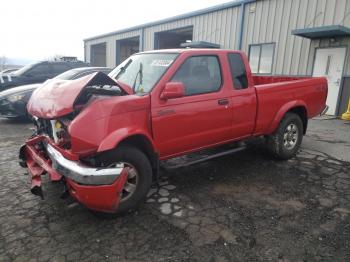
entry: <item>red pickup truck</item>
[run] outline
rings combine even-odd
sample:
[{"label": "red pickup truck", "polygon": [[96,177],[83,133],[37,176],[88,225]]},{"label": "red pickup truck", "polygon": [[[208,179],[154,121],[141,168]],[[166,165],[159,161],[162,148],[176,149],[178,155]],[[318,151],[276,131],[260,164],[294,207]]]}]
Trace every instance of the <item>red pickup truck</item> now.
[{"label": "red pickup truck", "polygon": [[252,76],[246,55],[240,51],[208,49],[179,49],[145,52],[136,54],[127,59],[108,75],[97,73],[72,81],[52,81],[43,85],[33,93],[27,107],[28,111],[33,117],[37,130],[20,149],[20,166],[27,167],[31,177],[32,193],[43,196],[41,185],[41,176],[47,173],[52,181],[63,181],[67,192],[78,201],[90,209],[107,212],[122,212],[135,208],[145,197],[153,181],[157,176],[160,161],[208,148],[261,136],[266,139],[266,145],[277,158],[288,159],[296,154],[307,128],[308,119],[320,114],[324,111],[327,94],[327,82],[325,78],[308,78],[261,76]]}]

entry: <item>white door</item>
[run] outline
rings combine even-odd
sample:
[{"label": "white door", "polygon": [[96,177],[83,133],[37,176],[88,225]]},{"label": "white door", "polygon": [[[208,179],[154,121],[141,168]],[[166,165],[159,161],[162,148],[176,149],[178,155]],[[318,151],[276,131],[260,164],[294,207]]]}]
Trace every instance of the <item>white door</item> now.
[{"label": "white door", "polygon": [[327,114],[332,115],[336,115],[336,110],[340,88],[340,86],[343,70],[346,53],[346,48],[321,48],[316,50],[316,55],[314,65],[313,76],[325,76],[328,81],[328,95],[326,103],[329,107]]}]

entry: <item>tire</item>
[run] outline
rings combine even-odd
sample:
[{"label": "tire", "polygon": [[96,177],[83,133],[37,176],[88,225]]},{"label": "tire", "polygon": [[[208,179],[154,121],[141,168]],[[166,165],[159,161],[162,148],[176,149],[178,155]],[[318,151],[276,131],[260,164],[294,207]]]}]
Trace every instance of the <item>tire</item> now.
[{"label": "tire", "polygon": [[281,121],[276,131],[272,135],[268,136],[267,141],[267,146],[269,150],[275,158],[283,160],[289,159],[296,155],[302,141],[303,133],[303,124],[301,118],[297,114],[293,113],[287,113]]},{"label": "tire", "polygon": [[128,182],[130,186],[129,180],[126,182],[122,193],[121,198],[117,212],[119,214],[125,213],[132,210],[136,209],[141,202],[145,199],[148,192],[151,186],[152,182],[152,168],[149,160],[143,152],[138,149],[134,147],[126,146],[122,146],[115,150],[110,152],[103,157],[103,162],[110,166],[111,165],[122,162],[133,168],[137,171],[136,177],[137,179],[135,184],[135,188],[132,194],[127,197],[123,196],[126,191],[127,184]]}]

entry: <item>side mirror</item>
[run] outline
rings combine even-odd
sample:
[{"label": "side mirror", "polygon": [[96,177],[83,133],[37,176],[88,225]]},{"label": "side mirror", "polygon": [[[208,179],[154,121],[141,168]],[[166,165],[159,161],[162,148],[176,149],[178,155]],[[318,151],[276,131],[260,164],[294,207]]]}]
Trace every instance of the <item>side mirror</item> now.
[{"label": "side mirror", "polygon": [[170,99],[179,98],[185,96],[185,89],[183,83],[179,82],[170,82],[166,84],[160,96],[160,97],[162,100],[166,100]]}]

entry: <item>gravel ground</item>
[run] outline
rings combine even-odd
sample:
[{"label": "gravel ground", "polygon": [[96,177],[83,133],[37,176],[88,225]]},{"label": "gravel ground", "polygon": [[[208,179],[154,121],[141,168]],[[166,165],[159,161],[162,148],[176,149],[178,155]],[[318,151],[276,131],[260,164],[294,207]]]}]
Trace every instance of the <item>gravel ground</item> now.
[{"label": "gravel ground", "polygon": [[[62,189],[60,185],[44,182],[45,201],[29,193],[29,181],[24,169],[17,165],[17,152],[20,145],[31,132],[31,125],[0,120],[0,173],[1,177],[0,196],[0,261],[166,261],[350,261],[350,163],[328,155],[326,150],[317,150],[317,140],[327,140],[328,148],[333,147],[329,133],[317,127],[325,125],[316,119],[310,123],[310,135],[305,140],[309,145],[313,140],[312,149],[308,146],[300,151],[296,158],[288,161],[275,161],[260,147],[252,147],[245,151],[192,166],[163,172],[160,184],[152,188],[146,201],[137,212],[122,216],[108,216],[91,212],[70,199],[63,200],[59,198]],[[335,119],[335,123],[328,126],[335,129],[344,123]],[[349,147],[349,140],[336,138],[344,142],[342,146]]]}]

